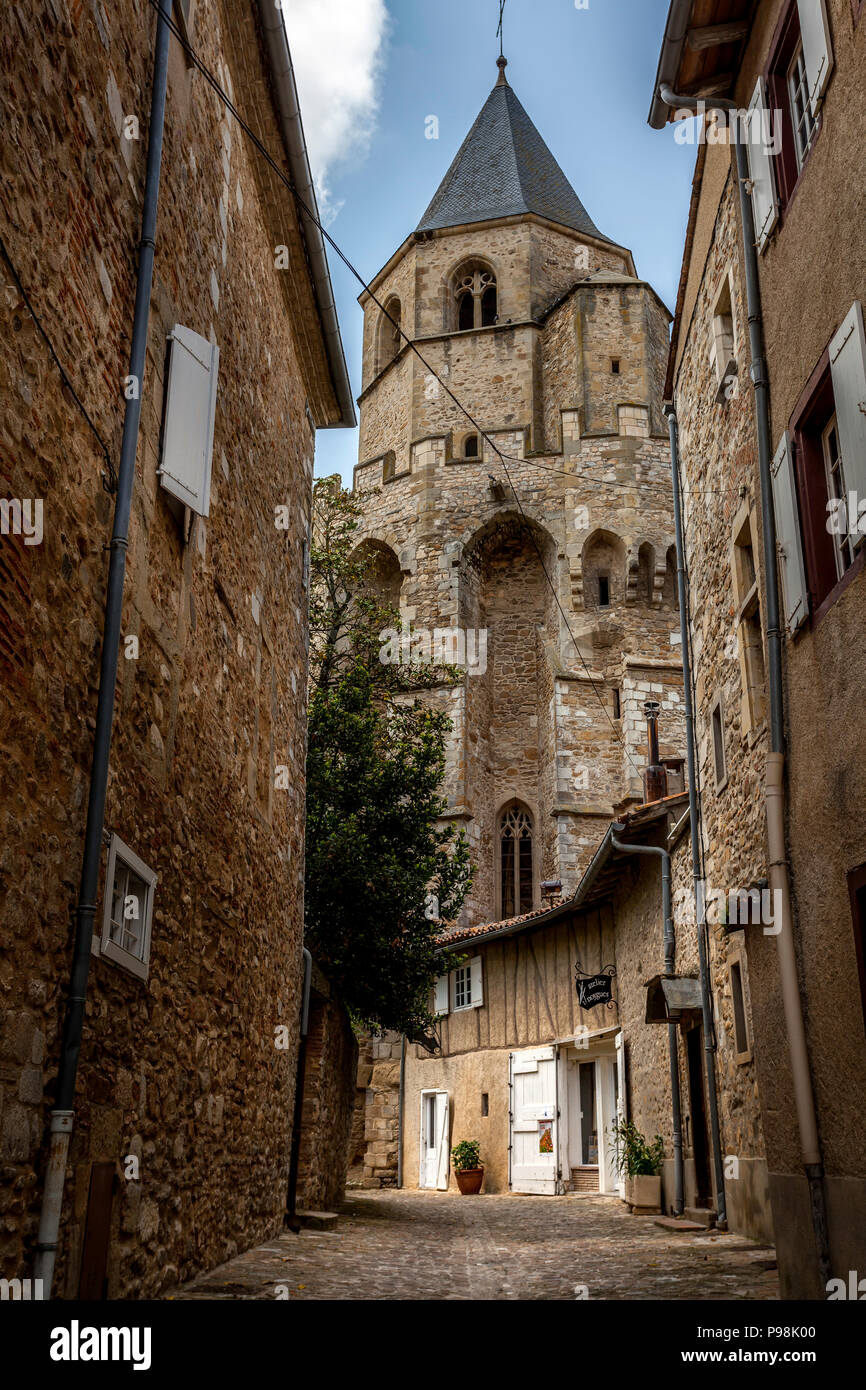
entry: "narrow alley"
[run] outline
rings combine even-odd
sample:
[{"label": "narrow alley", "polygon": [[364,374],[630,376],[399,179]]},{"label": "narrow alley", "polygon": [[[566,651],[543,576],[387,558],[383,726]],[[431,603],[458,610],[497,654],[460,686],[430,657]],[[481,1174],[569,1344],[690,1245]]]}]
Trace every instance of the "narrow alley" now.
[{"label": "narrow alley", "polygon": [[331,1230],[304,1228],[298,1236],[286,1232],[167,1295],[168,1299],[413,1300],[720,1300],[771,1300],[779,1298],[774,1251],[735,1234],[670,1232],[650,1217],[632,1217],[617,1199],[594,1196],[549,1197],[491,1196],[469,1201],[456,1194],[388,1191],[351,1193]]}]

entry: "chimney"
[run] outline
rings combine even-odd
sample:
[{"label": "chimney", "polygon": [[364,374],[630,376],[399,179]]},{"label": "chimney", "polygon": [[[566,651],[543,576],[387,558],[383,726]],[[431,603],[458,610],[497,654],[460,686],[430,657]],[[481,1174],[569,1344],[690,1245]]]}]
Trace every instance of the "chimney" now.
[{"label": "chimney", "polygon": [[659,758],[658,727],[658,718],[660,707],[658,701],[647,701],[644,705],[644,711],[647,721],[648,763],[644,773],[644,796],[646,804],[662,800],[667,794],[667,773]]}]

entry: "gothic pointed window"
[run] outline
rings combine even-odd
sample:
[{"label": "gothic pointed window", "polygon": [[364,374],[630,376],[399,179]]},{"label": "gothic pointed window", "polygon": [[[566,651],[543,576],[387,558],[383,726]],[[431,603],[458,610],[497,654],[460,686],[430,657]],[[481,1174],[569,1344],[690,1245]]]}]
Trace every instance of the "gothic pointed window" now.
[{"label": "gothic pointed window", "polygon": [[532,820],[528,811],[518,803],[513,803],[501,813],[499,832],[501,905],[501,917],[505,919],[531,911],[534,902]]},{"label": "gothic pointed window", "polygon": [[401,304],[399,298],[392,296],[387,302],[379,323],[378,358],[378,370],[382,371],[396,356],[400,350],[402,341],[401,334]]},{"label": "gothic pointed window", "polygon": [[456,306],[456,326],[459,331],[489,326],[497,323],[498,309],[498,294],[495,274],[489,267],[479,262],[470,262],[459,268],[453,279],[453,296]]}]

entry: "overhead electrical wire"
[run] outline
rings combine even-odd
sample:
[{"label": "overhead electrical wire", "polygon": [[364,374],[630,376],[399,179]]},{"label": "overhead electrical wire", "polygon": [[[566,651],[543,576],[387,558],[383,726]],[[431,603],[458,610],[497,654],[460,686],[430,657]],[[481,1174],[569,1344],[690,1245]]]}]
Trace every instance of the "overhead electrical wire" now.
[{"label": "overhead electrical wire", "polygon": [[105,461],[107,474],[103,474],[103,486],[108,493],[116,492],[117,482],[116,471],[107,446],[76,391],[58,355],[50,338],[41,321],[25,288],[3,239],[0,236],[0,252],[9,269],[23,301],[57,368],[64,384],[99,445]]}]

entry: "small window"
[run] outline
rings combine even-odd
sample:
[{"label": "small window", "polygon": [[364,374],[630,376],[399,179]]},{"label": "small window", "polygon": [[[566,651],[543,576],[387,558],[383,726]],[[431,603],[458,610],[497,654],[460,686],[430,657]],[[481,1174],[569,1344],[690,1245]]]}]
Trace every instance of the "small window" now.
[{"label": "small window", "polygon": [[386,301],[379,323],[378,335],[377,369],[380,373],[393,361],[398,354],[402,345],[402,311],[400,299],[393,295]]},{"label": "small window", "polygon": [[483,1001],[482,982],[482,957],[478,956],[451,972],[451,1005],[453,1012],[480,1007]]},{"label": "small window", "polygon": [[598,579],[599,593],[599,607],[606,607],[610,606],[610,592],[609,577],[605,575],[599,575]]},{"label": "small window", "polygon": [[388,450],[383,458],[383,482],[387,482],[395,476],[396,470],[396,453],[392,450]]},{"label": "small window", "polygon": [[482,1117],[489,1117],[489,1093],[482,1093],[481,1098],[481,1113]]},{"label": "small window", "polygon": [[[820,124],[819,109],[834,63],[824,0],[791,0],[777,32],[777,39],[768,61],[768,90],[760,103],[768,109],[764,121],[772,114],[773,153],[766,154],[750,146],[749,152],[752,175],[761,186],[756,195],[773,225],[775,221],[775,191],[782,211],[787,207],[816,139]],[[801,13],[808,19],[807,25],[801,30]],[[761,250],[767,239],[759,233]],[[758,217],[755,224],[760,228],[762,218]]]},{"label": "small window", "polygon": [[743,695],[741,731],[744,736],[757,727],[766,716],[766,674],[759,593],[757,581],[751,519],[748,512],[735,530],[733,546],[733,573],[738,622],[737,637]]},{"label": "small window", "polygon": [[[836,501],[847,507],[848,494],[839,444],[839,435],[836,414],[834,413],[822,432],[822,451],[829,501]],[[854,546],[851,526],[839,526],[834,537],[834,557],[837,578],[841,578],[854,561]]]},{"label": "small window", "polygon": [[734,1046],[737,1061],[742,1062],[751,1059],[751,1050],[749,1040],[741,959],[735,957],[729,961],[729,973],[732,1001]]},{"label": "small window", "polygon": [[[863,537],[860,518],[849,508],[853,493],[857,506],[866,494],[866,470],[862,402],[866,397],[866,343],[860,302],[854,304],[831,342],[815,386],[802,409],[791,423],[793,442],[788,451],[796,470],[796,507],[802,527],[802,553],[813,618],[818,622],[838,595],[841,582],[856,572],[854,564],[862,564]],[[799,529],[794,520],[786,550],[800,545]]]},{"label": "small window", "polygon": [[620,375],[620,358],[613,358],[611,361],[611,373],[615,375]]},{"label": "small window", "polygon": [[787,84],[798,171],[802,168],[816,131],[816,120],[812,113],[802,40],[798,44],[787,74]]},{"label": "small window", "polygon": [[102,935],[99,953],[140,978],[146,979],[148,975],[153,901],[158,876],[113,833],[110,843],[106,879]]},{"label": "small window", "polygon": [[713,306],[710,351],[710,358],[718,386],[726,388],[718,393],[717,399],[721,404],[730,398],[729,384],[737,375],[735,331],[730,271],[723,278]]},{"label": "small window", "polygon": [[454,971],[453,980],[453,994],[454,1002],[453,1007],[455,1011],[471,1007],[472,1000],[471,987],[471,968],[467,965],[460,967]]},{"label": "small window", "polygon": [[512,803],[503,813],[500,822],[499,840],[500,862],[500,910],[504,919],[531,911],[534,902],[533,843],[531,819],[528,812],[517,803]]},{"label": "small window", "polygon": [[716,788],[720,790],[725,784],[727,778],[725,752],[723,714],[721,697],[718,697],[712,709],[711,722],[715,780]]},{"label": "small window", "polygon": [[478,458],[479,454],[479,442],[477,434],[471,434],[467,436],[464,445],[464,456],[467,458]]},{"label": "small window", "polygon": [[481,262],[463,263],[454,276],[452,282],[453,299],[456,304],[456,328],[461,331],[494,325],[498,320],[498,293],[496,276],[490,267]]},{"label": "small window", "polygon": [[621,719],[621,697],[619,689],[615,688],[612,693],[613,699],[613,715],[614,719]]}]

